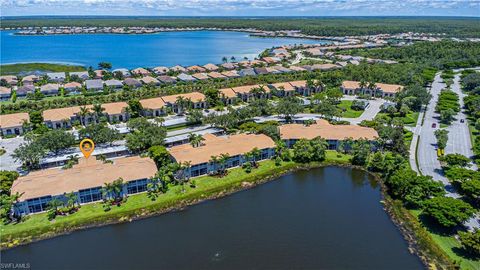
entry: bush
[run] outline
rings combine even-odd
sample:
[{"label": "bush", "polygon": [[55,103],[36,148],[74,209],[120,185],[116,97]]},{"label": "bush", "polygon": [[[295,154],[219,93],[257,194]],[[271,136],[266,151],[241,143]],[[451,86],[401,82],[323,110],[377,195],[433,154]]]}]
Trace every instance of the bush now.
[{"label": "bush", "polygon": [[474,232],[459,232],[459,238],[460,242],[467,253],[468,253],[476,257],[480,257],[480,230],[476,229]]},{"label": "bush", "polygon": [[467,203],[461,200],[449,197],[436,197],[431,199],[430,199],[424,203],[423,214],[434,219],[441,226],[449,228],[457,226],[468,220],[476,211]]}]

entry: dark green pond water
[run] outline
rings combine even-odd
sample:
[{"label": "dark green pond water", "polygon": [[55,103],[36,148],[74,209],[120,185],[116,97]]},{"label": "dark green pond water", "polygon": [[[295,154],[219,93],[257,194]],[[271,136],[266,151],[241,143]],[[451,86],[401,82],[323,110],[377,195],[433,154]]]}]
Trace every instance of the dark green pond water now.
[{"label": "dark green pond water", "polygon": [[29,263],[32,269],[370,269],[423,269],[420,260],[408,252],[407,244],[380,204],[381,194],[372,177],[362,171],[346,168],[328,167],[304,172],[296,172],[250,190],[237,193],[222,199],[205,202],[182,211],[125,224],[121,224],[86,230],[16,248],[2,252],[2,263]]}]

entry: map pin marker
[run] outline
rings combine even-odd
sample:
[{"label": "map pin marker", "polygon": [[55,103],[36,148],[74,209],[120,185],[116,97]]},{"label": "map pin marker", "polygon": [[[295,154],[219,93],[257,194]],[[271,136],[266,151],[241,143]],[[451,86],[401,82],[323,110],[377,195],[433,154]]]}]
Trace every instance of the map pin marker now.
[{"label": "map pin marker", "polygon": [[83,154],[84,154],[85,158],[89,158],[89,157],[94,150],[94,142],[90,139],[85,139],[80,142],[80,149]]}]

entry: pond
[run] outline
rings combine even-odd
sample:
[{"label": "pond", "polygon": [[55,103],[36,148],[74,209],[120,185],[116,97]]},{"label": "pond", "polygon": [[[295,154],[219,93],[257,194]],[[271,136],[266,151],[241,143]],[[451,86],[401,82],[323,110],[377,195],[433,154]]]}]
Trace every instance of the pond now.
[{"label": "pond", "polygon": [[80,231],[67,235],[22,246],[2,252],[2,262],[30,263],[31,269],[391,269],[424,269],[418,257],[409,253],[407,243],[382,207],[380,190],[372,176],[363,171],[340,167],[328,167],[292,173],[252,189],[236,193],[227,197],[202,203],[184,210],[142,220]]},{"label": "pond", "polygon": [[245,57],[252,59],[265,49],[280,45],[297,44],[324,44],[330,41],[288,38],[270,38],[252,37],[248,33],[224,31],[201,31],[165,32],[150,34],[131,35],[127,34],[86,34],[64,35],[40,35],[36,36],[14,35],[14,31],[1,31],[1,53],[0,60],[1,64],[13,63],[36,62],[67,63],[96,67],[99,62],[104,61],[112,63],[114,68],[128,68],[183,65],[203,65],[209,63],[221,63],[224,56],[230,59],[233,55],[237,61],[241,61]]}]

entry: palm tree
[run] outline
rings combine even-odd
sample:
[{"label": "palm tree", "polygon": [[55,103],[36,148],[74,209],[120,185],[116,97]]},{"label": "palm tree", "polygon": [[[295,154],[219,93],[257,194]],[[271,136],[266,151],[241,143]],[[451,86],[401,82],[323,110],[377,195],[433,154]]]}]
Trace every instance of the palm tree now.
[{"label": "palm tree", "polygon": [[225,57],[222,57],[222,61],[223,63],[227,63],[228,61],[227,57],[223,56]]},{"label": "palm tree", "polygon": [[230,159],[230,155],[227,153],[223,153],[225,154],[220,154],[219,160],[218,161],[220,165],[222,175],[223,174],[227,173],[226,172],[226,167],[225,169],[226,162]]},{"label": "palm tree", "polygon": [[237,59],[233,56],[232,55],[230,59],[231,61],[232,62],[233,62]]},{"label": "palm tree", "polygon": [[80,117],[80,121],[83,126],[87,125],[86,124],[85,117],[90,114],[89,108],[85,107],[87,106],[83,106],[81,107],[80,108],[80,112],[79,110],[78,114]]},{"label": "palm tree", "polygon": [[110,183],[104,183],[104,187],[102,189],[103,196],[107,199],[112,198],[116,203],[121,198],[121,194],[123,189],[123,177],[122,179],[121,177],[116,180]]},{"label": "palm tree", "polygon": [[92,108],[93,111],[95,115],[95,117],[97,120],[98,123],[98,118],[102,116],[103,114],[103,110],[104,112],[105,108],[103,108],[101,104],[94,104]]},{"label": "palm tree", "polygon": [[190,133],[188,138],[190,143],[193,147],[197,147],[201,145],[202,141],[206,140],[200,134],[196,134]]},{"label": "palm tree", "polygon": [[71,192],[66,194],[65,195],[66,199],[67,197],[67,207],[72,208],[74,207],[77,202],[78,204],[78,197],[75,193]]},{"label": "palm tree", "polygon": [[286,145],[284,141],[282,140],[278,140],[274,143],[276,143],[275,151],[275,155],[278,157],[281,157],[283,152],[284,150],[285,152],[286,146]]},{"label": "palm tree", "polygon": [[217,174],[217,166],[216,166],[219,160],[218,156],[216,156],[212,155],[210,158],[209,162],[214,168],[214,174]]},{"label": "palm tree", "polygon": [[53,199],[48,202],[48,206],[50,210],[51,209],[55,211],[56,214],[58,212],[58,208],[63,206],[64,204],[64,202],[63,202],[57,198],[55,196]]},{"label": "palm tree", "polygon": [[254,148],[250,151],[252,155],[253,159],[253,163],[252,165],[256,166],[257,164],[257,157],[258,159],[261,155],[261,150],[260,150],[256,147]]}]

